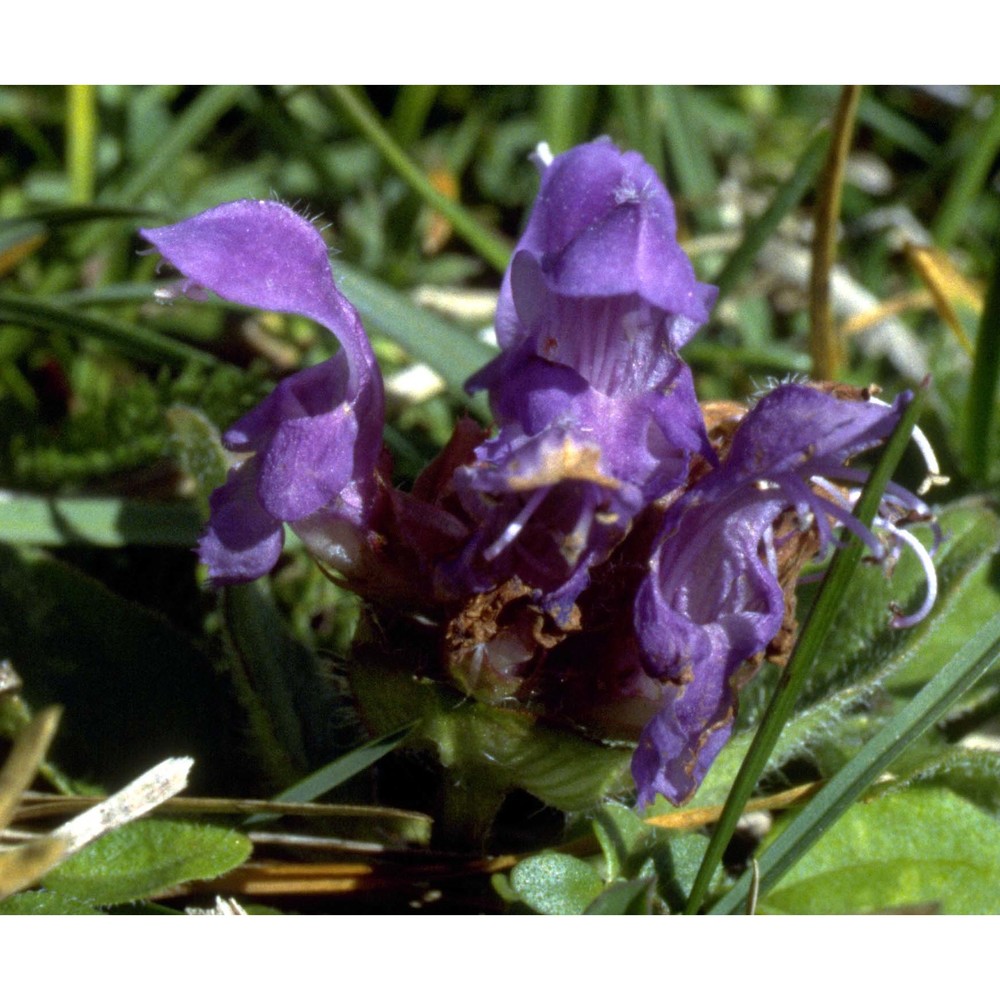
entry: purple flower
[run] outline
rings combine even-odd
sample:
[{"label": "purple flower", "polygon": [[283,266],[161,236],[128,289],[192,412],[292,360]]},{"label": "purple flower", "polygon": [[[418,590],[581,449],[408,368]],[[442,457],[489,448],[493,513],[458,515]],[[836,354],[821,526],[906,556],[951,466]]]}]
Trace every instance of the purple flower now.
[{"label": "purple flower", "polygon": [[517,419],[504,425],[497,435],[476,449],[474,462],[456,471],[455,486],[460,500],[479,528],[466,553],[472,587],[483,590],[513,576],[539,592],[541,605],[559,621],[566,621],[578,596],[588,582],[590,568],[605,559],[626,535],[636,515],[652,501],[685,484],[694,455],[711,456],[688,368],[678,361],[670,394],[652,391],[633,398],[608,397],[586,385],[577,374],[542,361],[521,368],[523,396]]},{"label": "purple flower", "polygon": [[635,152],[622,153],[606,138],[563,153],[543,167],[541,190],[502,285],[495,324],[502,355],[470,380],[470,389],[488,388],[497,417],[505,420],[518,395],[511,375],[530,357],[543,358],[577,372],[588,384],[608,395],[633,395],[663,387],[671,375],[676,352],[707,318],[717,290],[696,280],[690,262],[677,242],[675,213],[669,195],[651,167]]},{"label": "purple flower", "polygon": [[[784,546],[793,544],[814,524],[821,550],[832,542],[831,525],[840,522],[864,540],[877,558],[885,558],[887,546],[849,514],[856,496],[845,493],[835,482],[859,483],[865,476],[844,467],[848,460],[889,437],[910,394],[902,394],[891,408],[875,401],[839,399],[804,385],[786,384],[761,399],[739,424],[725,459],[667,510],[646,577],[635,598],[634,623],[646,674],[662,683],[662,704],[643,731],[633,761],[633,774],[643,805],[659,791],[677,805],[691,796],[731,732],[738,687],[750,677],[745,662],[766,650],[782,626],[786,601],[778,570]],[[929,517],[929,510],[915,497],[892,485],[875,524],[898,540],[901,531],[893,525],[900,516]],[[774,530],[785,516],[792,526],[779,536]],[[934,581],[930,567],[928,594],[933,601]]]},{"label": "purple flower", "polygon": [[661,182],[637,153],[622,153],[606,138],[574,149],[543,166],[541,190],[502,286],[496,324],[502,353],[469,381],[470,389],[488,388],[500,432],[476,451],[476,461],[455,475],[456,492],[479,529],[454,571],[463,584],[480,590],[514,577],[538,590],[542,607],[565,622],[593,567],[608,557],[644,506],[684,484],[694,455],[714,463],[689,371],[675,352],[707,317],[716,290],[696,281],[692,267],[677,242],[673,205]]},{"label": "purple flower", "polygon": [[203,288],[243,306],[302,315],[324,325],[340,342],[341,350],[326,362],[287,378],[262,402],[223,434],[223,444],[243,458],[211,498],[211,519],[198,549],[214,583],[225,584],[249,581],[267,572],[279,558],[283,541],[283,521],[307,535],[319,537],[317,525],[332,526],[317,544],[333,549],[350,544],[351,529],[362,529],[370,515],[375,493],[375,469],[380,453],[384,405],[382,380],[357,313],[334,285],[325,244],[316,228],[289,208],[276,202],[240,201],[222,205],[175,225],[141,231],[163,257],[186,277],[189,288]]}]

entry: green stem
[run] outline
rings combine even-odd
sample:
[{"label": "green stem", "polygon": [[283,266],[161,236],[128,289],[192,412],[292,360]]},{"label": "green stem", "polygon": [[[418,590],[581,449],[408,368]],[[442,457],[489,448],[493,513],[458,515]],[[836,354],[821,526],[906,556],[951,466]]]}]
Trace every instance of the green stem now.
[{"label": "green stem", "polygon": [[425,173],[409,158],[392,137],[376,114],[348,87],[336,84],[330,91],[340,107],[358,130],[376,147],[392,168],[420,197],[447,219],[457,233],[492,266],[501,273],[506,269],[511,250],[505,241],[482,225],[461,205],[435,189]]},{"label": "green stem", "polygon": [[95,180],[97,121],[96,87],[92,85],[69,85],[67,93],[67,169],[69,177],[69,201],[74,204],[85,204],[93,201],[95,190]]},{"label": "green stem", "polygon": [[810,349],[813,360],[813,377],[821,380],[837,378],[844,363],[844,347],[834,328],[830,300],[830,275],[836,256],[837,231],[845,166],[851,143],[861,87],[853,85],[844,87],[835,115],[832,131],[833,139],[829,149],[816,207],[812,265],[810,280]]},{"label": "green stem", "polygon": [[[798,642],[736,777],[703,859],[689,897],[686,913],[696,913],[701,906],[712,878],[739,819],[774,748],[836,615],[854,571],[863,556],[864,544],[853,534],[832,560],[821,589],[804,625]],[[867,527],[871,524],[890,478],[911,436],[926,389],[926,384],[920,388],[902,416],[854,509],[854,517]]]}]

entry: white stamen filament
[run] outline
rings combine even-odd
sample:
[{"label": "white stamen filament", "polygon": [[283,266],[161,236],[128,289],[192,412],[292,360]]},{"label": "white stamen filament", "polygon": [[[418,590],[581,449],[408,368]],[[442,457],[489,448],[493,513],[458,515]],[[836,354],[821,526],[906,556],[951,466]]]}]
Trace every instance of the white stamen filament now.
[{"label": "white stamen filament", "polygon": [[879,518],[878,526],[907,544],[918,558],[924,571],[927,587],[927,591],[923,602],[917,610],[909,615],[903,615],[897,606],[891,605],[893,613],[892,625],[896,628],[909,627],[923,620],[929,613],[936,599],[937,591],[937,582],[936,571],[931,556],[923,545],[913,534]]},{"label": "white stamen filament", "polygon": [[508,525],[497,539],[483,553],[487,560],[493,560],[516,539],[528,521],[548,494],[550,487],[546,487],[534,491],[532,495],[516,518]]},{"label": "white stamen filament", "polygon": [[[927,473],[916,491],[921,496],[928,492],[932,487],[945,485],[950,481],[950,477],[941,474],[939,464],[930,442],[919,426],[915,426],[911,434],[912,439],[921,453],[927,467]],[[870,402],[890,409],[890,404],[876,397],[871,397]]]},{"label": "white stamen filament", "polygon": [[778,575],[778,570],[777,557],[775,549],[773,525],[769,525],[765,530],[762,537],[768,569],[772,576],[777,579]]}]

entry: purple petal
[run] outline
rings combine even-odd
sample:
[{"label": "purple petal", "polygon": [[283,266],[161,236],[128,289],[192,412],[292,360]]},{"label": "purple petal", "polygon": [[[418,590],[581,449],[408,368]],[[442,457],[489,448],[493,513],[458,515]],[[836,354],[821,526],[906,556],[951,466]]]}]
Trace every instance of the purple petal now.
[{"label": "purple petal", "polygon": [[[327,327],[341,343],[347,368],[347,379],[334,378],[343,400],[363,415],[355,448],[355,465],[358,475],[370,473],[378,458],[384,414],[384,397],[380,373],[356,311],[336,288],[330,268],[326,246],[316,227],[287,207],[275,202],[245,200],[225,204],[174,225],[140,231],[172,265],[193,282],[230,301],[249,307],[304,315]],[[258,419],[246,417],[247,425],[238,424],[230,441],[237,448],[250,447],[268,420],[258,413]],[[315,409],[306,405],[306,410],[315,416]],[[326,378],[335,371],[328,368]]]},{"label": "purple petal", "polygon": [[284,421],[321,416],[333,410],[345,399],[347,392],[348,373],[345,354],[339,353],[327,361],[284,378],[264,400],[234,423],[224,434],[222,439],[226,448],[237,452],[257,450],[263,446],[277,427]]},{"label": "purple petal", "polygon": [[[541,187],[527,227],[516,249],[539,263],[544,280],[553,293],[569,297],[607,297],[635,295],[663,312],[687,316],[691,321],[687,337],[705,320],[715,297],[715,289],[697,282],[690,264],[677,243],[675,214],[671,200],[654,170],[636,152],[621,153],[608,139],[602,139],[577,147],[556,158],[543,172]],[[502,288],[497,317],[497,331],[501,346],[510,347],[521,335],[518,316],[520,307],[508,273]]]},{"label": "purple petal", "polygon": [[841,465],[850,458],[880,444],[891,434],[912,394],[902,393],[891,407],[872,402],[840,399],[807,385],[787,384],[778,386],[761,399],[743,419],[734,437],[726,465],[729,481],[775,477],[787,471],[806,478],[814,467],[828,469]]},{"label": "purple petal", "polygon": [[353,471],[352,447],[358,431],[356,415],[349,407],[342,406],[318,416],[284,421],[279,424],[265,450],[261,453],[258,495],[262,505],[273,516],[283,521],[293,522],[312,514],[341,494],[351,482]]},{"label": "purple petal", "polygon": [[[321,512],[362,525],[372,509],[376,487],[375,469],[381,453],[384,395],[381,376],[356,311],[335,287],[323,238],[310,223],[285,206],[274,202],[239,201],[223,205],[177,224],[141,232],[192,283],[240,305],[307,316],[327,327],[340,341],[341,351],[328,361],[285,379],[271,394],[224,433],[223,443],[233,451],[256,454],[244,466],[238,492],[229,482],[213,499],[212,519],[201,550],[218,583],[260,575],[273,565],[281,546],[281,521],[294,522]],[[245,505],[246,533],[239,528],[240,506]]]},{"label": "purple petal", "polygon": [[679,804],[694,791],[724,740],[734,714],[740,665],[765,649],[779,631],[784,615],[784,595],[776,577],[777,555],[769,530],[784,510],[805,508],[816,512],[822,539],[830,536],[826,518],[834,516],[871,544],[876,542],[844,509],[812,492],[811,475],[835,476],[849,458],[883,441],[891,432],[908,397],[905,393],[892,408],[864,401],[838,399],[809,386],[787,384],[772,390],[745,416],[736,431],[725,460],[668,509],[648,574],[637,594],[633,619],[648,674],[665,682],[663,705],[645,731],[633,765],[641,801],[648,802],[657,791]]},{"label": "purple petal", "polygon": [[219,586],[248,582],[269,572],[279,558],[282,549],[284,533],[281,521],[269,514],[258,503],[255,490],[256,471],[254,458],[230,472],[225,484],[214,491],[210,500],[211,518],[197,548],[201,561],[207,565],[211,581]]},{"label": "purple petal", "polygon": [[371,351],[349,304],[335,288],[330,270],[327,247],[313,225],[286,206],[276,202],[243,200],[224,204],[174,225],[141,230],[141,235],[155,246],[162,256],[191,281],[232,302],[259,309],[305,315],[330,328],[352,356],[362,357]]},{"label": "purple petal", "polygon": [[635,626],[649,675],[665,681],[663,706],[643,734],[634,768],[642,801],[647,803],[658,790],[678,805],[693,793],[725,738],[707,738],[729,726],[735,710],[734,676],[743,662],[763,650],[779,630],[784,614],[784,595],[762,552],[764,535],[784,506],[782,499],[754,499],[761,494],[751,486],[725,504],[682,504],[668,512],[664,538],[655,553],[651,572],[640,587],[635,604]]}]

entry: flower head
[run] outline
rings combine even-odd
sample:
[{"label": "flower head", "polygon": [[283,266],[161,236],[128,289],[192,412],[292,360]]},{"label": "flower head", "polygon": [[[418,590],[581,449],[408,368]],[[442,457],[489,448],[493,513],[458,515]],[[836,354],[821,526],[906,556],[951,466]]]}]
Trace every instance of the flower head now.
[{"label": "flower head", "polygon": [[200,553],[215,583],[245,582],[266,573],[276,562],[282,547],[284,521],[294,525],[322,518],[361,528],[369,517],[373,500],[375,467],[380,454],[384,402],[381,376],[357,313],[335,286],[322,236],[309,222],[278,202],[240,201],[219,206],[175,225],[141,231],[143,236],[187,279],[187,287],[205,288],[230,301],[253,308],[299,314],[322,324],[339,340],[341,350],[326,362],[283,380],[272,394],[224,433],[223,444],[242,458],[211,499],[211,519],[200,544]]}]

